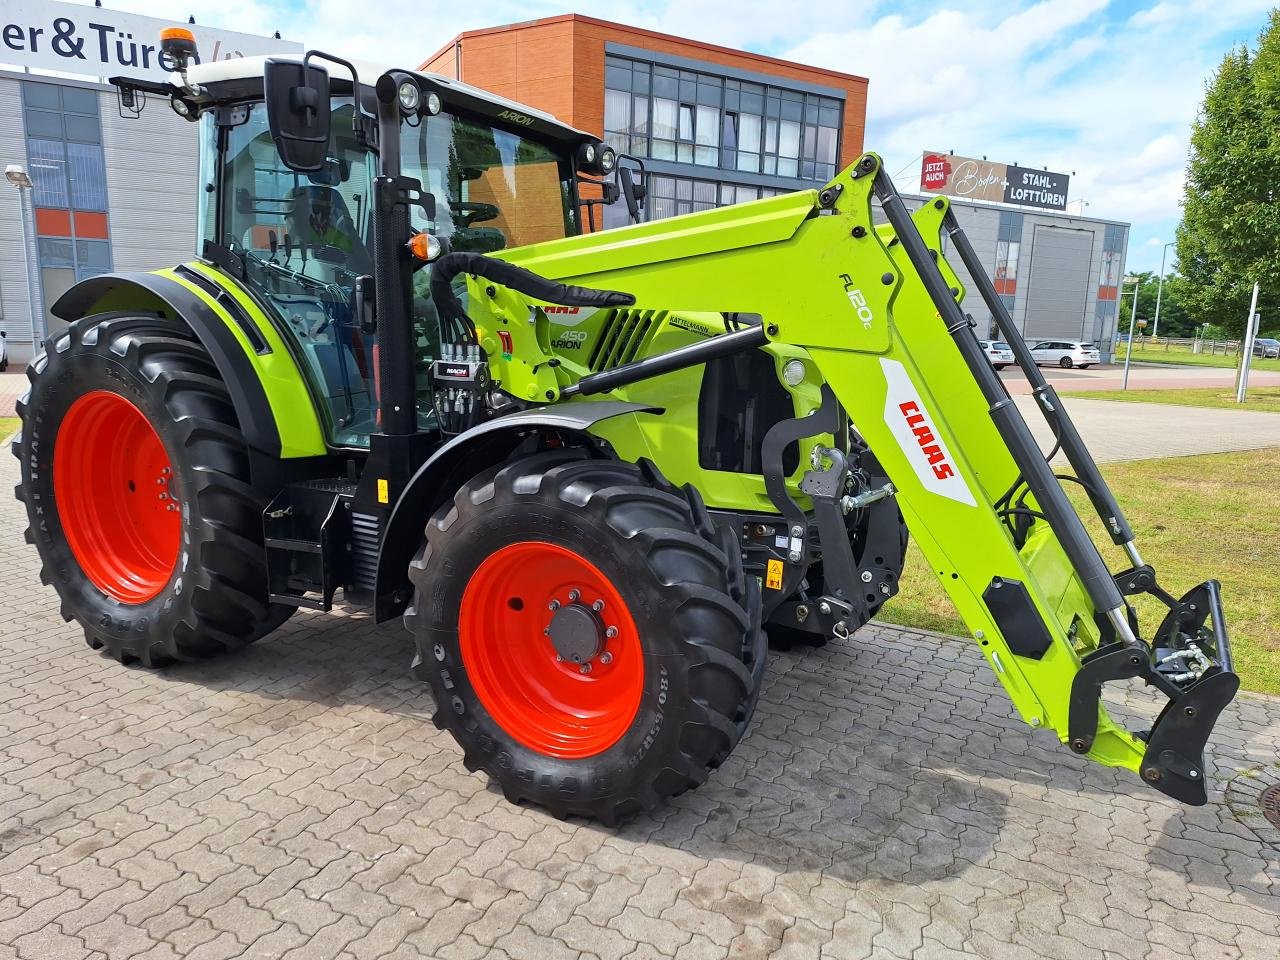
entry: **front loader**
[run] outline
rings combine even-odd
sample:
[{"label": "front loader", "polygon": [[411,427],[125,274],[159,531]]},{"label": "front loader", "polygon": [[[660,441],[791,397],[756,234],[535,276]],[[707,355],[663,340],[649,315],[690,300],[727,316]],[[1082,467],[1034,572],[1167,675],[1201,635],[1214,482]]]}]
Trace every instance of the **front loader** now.
[{"label": "front loader", "polygon": [[[168,270],[97,277],[72,288],[53,308],[67,323],[32,364],[15,451],[42,573],[94,648],[151,666],[212,656],[264,637],[298,608],[367,603],[380,621],[403,615],[417,645],[412,669],[433,691],[437,722],[511,799],[614,823],[703,782],[746,732],[767,662],[767,643],[850,638],[897,592],[909,529],[1026,723],[1051,730],[1076,754],[1136,771],[1155,788],[1188,804],[1206,802],[1204,747],[1217,716],[1237,690],[1216,580],[1172,596],[1136,549],[1133,532],[1052,388],[1044,381],[944,198],[909,212],[873,153],[821,188],[601,233],[580,231],[596,205],[624,198],[634,214],[643,198],[643,174],[598,139],[537,112],[441,77],[351,63],[326,54],[193,65],[195,48],[179,30],[164,42],[179,71],[170,84],[116,78],[124,112],[161,98],[200,127],[200,257]],[[942,237],[971,274],[1057,438],[1046,457],[980,349]],[[1150,732],[1131,734],[1112,721],[1100,698],[1104,682],[1139,677],[1169,699]],[[1061,484],[1077,482],[1132,567],[1110,572]],[[1140,625],[1129,596],[1155,595],[1170,611],[1160,624]],[[1049,462],[1060,449],[1074,473],[1057,474]]]}]

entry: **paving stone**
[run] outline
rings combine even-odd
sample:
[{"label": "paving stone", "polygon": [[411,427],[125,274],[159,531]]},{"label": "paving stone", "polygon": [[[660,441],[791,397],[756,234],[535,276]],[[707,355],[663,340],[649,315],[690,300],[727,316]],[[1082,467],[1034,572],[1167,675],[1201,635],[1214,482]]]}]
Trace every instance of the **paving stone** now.
[{"label": "paving stone", "polygon": [[[297,613],[283,629],[233,657],[156,672],[122,667],[86,646],[76,627],[61,622],[52,592],[38,587],[35,553],[21,542],[19,505],[0,499],[0,604],[12,627],[0,635],[0,897],[0,956],[37,960],[218,960],[231,957],[372,960],[743,958],[1074,960],[1271,960],[1280,955],[1280,857],[1222,802],[1221,784],[1280,755],[1280,700],[1245,694],[1224,713],[1208,751],[1215,784],[1206,808],[1181,808],[1127,774],[1084,763],[1013,718],[1007,699],[971,642],[873,624],[848,642],[772,655],[751,733],[706,784],[647,817],[612,830],[509,805],[482,778],[467,773],[451,740],[430,723],[430,695],[406,670],[408,642],[399,624],[375,625],[367,615]],[[1152,717],[1155,702],[1141,691],[1114,690],[1108,703],[1123,717]],[[0,457],[0,485],[14,482],[16,470]]]}]

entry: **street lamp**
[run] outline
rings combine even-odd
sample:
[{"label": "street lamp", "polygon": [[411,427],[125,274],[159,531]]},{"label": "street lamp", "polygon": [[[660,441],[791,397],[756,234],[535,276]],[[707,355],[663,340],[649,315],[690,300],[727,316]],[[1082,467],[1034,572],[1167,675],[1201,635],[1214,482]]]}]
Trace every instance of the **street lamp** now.
[{"label": "street lamp", "polygon": [[24,241],[25,261],[29,294],[33,348],[43,343],[47,336],[42,290],[37,268],[38,254],[34,217],[33,182],[26,169],[19,164],[11,164],[5,167],[5,179],[17,189],[20,195]]},{"label": "street lamp", "polygon": [[1165,274],[1165,259],[1168,247],[1176,245],[1176,241],[1172,241],[1165,244],[1162,249],[1162,256],[1158,288],[1157,301],[1153,325],[1153,331],[1152,335],[1153,339],[1158,337],[1158,325],[1160,314],[1162,291]]},{"label": "street lamp", "polygon": [[1123,390],[1127,390],[1129,378],[1130,366],[1132,358],[1134,330],[1137,318],[1138,297],[1141,280],[1139,277],[1123,277],[1122,284],[1133,283],[1134,287],[1133,296],[1134,297],[1127,348],[1122,387]]}]

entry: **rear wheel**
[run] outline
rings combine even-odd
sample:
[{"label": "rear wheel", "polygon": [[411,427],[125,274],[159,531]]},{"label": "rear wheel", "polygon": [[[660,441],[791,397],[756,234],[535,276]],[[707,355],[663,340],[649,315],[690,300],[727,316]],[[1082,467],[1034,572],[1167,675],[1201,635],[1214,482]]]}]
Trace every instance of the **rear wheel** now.
[{"label": "rear wheel", "polygon": [[510,800],[539,803],[557,816],[578,815],[615,823],[701,783],[737,744],[755,705],[765,656],[756,586],[743,578],[735,541],[730,556],[696,494],[673,489],[649,468],[558,451],[520,459],[469,481],[428,523],[425,545],[410,568],[416,598],[405,618],[417,641],[416,675],[430,682],[437,703],[435,722],[459,741],[468,770],[484,770]]},{"label": "rear wheel", "polygon": [[89,644],[124,662],[136,659],[149,666],[207,657],[250,643],[285,622],[293,608],[267,604],[261,517],[264,502],[249,485],[248,451],[227,392],[210,357],[187,327],[158,317],[106,314],[82,319],[52,341],[27,369],[32,388],[17,406],[24,426],[12,445],[23,475],[16,495],[26,503],[30,525],[25,536],[41,553],[41,580],[58,591],[63,618],[80,621]]},{"label": "rear wheel", "polygon": [[1073,367],[1073,360],[1069,357],[1065,356],[1059,359],[1059,366],[1064,369],[1069,369]]}]

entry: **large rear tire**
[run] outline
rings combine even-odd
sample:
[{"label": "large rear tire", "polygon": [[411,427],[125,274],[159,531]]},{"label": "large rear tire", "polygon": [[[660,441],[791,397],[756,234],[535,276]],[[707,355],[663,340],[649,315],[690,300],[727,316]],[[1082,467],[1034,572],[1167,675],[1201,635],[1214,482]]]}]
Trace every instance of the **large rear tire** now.
[{"label": "large rear tire", "polygon": [[40,551],[42,582],[58,591],[63,619],[80,621],[89,645],[122,661],[154,666],[214,656],[259,639],[287,620],[293,607],[269,604],[261,519],[265,501],[250,485],[248,450],[226,388],[207,352],[186,326],[155,316],[103,314],[81,319],[50,341],[26,371],[32,387],[17,406],[23,425],[12,447],[22,466],[17,495],[26,505],[30,523],[25,538]]},{"label": "large rear tire", "polygon": [[451,733],[462,747],[467,769],[485,771],[512,802],[530,801],[559,816],[578,815],[614,824],[702,783],[738,743],[756,704],[765,655],[756,584],[743,577],[736,541],[722,541],[696,493],[670,487],[649,467],[557,451],[527,457],[481,474],[468,483],[428,522],[425,544],[410,568],[416,598],[405,619],[416,639],[415,674],[430,683],[436,700],[435,724]]}]

